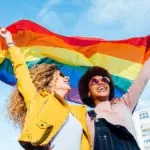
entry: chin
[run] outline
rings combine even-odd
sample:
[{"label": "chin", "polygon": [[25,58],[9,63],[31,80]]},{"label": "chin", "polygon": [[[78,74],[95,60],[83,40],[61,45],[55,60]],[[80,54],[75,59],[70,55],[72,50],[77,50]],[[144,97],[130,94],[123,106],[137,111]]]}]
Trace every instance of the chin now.
[{"label": "chin", "polygon": [[101,101],[105,101],[109,100],[109,96],[108,95],[104,95],[100,94],[102,95],[97,95],[97,98],[101,100]]},{"label": "chin", "polygon": [[97,96],[104,97],[109,97],[109,94],[107,93],[97,93]]},{"label": "chin", "polygon": [[100,99],[101,102],[108,101],[108,99],[103,97],[103,98]]},{"label": "chin", "polygon": [[72,91],[71,90],[71,88],[68,88],[68,92]]},{"label": "chin", "polygon": [[68,93],[71,89],[71,87],[69,86],[64,89],[68,90]]}]

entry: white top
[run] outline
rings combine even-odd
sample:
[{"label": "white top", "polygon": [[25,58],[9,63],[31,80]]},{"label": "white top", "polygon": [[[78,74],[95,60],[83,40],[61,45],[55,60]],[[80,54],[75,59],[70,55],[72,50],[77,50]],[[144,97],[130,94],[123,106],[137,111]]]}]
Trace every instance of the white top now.
[{"label": "white top", "polygon": [[52,140],[50,146],[51,150],[80,150],[80,145],[81,141],[82,133],[83,132],[82,127],[79,121],[74,117],[72,113],[69,113],[68,117],[65,122],[64,124],[56,135]]}]

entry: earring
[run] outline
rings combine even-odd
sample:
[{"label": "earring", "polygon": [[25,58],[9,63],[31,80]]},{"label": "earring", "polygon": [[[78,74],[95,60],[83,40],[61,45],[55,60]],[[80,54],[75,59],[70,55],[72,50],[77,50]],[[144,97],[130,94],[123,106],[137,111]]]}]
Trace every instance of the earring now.
[{"label": "earring", "polygon": [[91,95],[89,91],[88,93],[88,97],[92,96]]}]

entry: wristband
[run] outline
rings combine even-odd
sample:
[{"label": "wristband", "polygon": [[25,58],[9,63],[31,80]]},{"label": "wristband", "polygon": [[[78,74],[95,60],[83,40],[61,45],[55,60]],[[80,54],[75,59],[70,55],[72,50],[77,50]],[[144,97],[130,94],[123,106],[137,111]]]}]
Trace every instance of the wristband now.
[{"label": "wristband", "polygon": [[9,48],[14,45],[16,44],[13,42],[9,42],[11,43],[7,43],[8,48]]}]

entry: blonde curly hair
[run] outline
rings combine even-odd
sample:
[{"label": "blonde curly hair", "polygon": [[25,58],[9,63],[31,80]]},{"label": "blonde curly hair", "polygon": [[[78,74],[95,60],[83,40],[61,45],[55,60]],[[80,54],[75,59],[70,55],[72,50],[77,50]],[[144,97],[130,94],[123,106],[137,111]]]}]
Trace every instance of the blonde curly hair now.
[{"label": "blonde curly hair", "polygon": [[[54,73],[58,70],[55,64],[38,64],[29,69],[29,72],[32,79],[32,81],[38,92],[44,89],[48,91],[53,85],[52,86],[52,82],[54,79]],[[24,99],[22,95],[19,91],[17,87],[16,87],[12,93],[10,97],[10,102],[9,100],[7,111],[8,111],[8,115],[10,119],[15,125],[19,125],[19,127],[23,128],[27,111],[27,108],[25,104]]]}]

